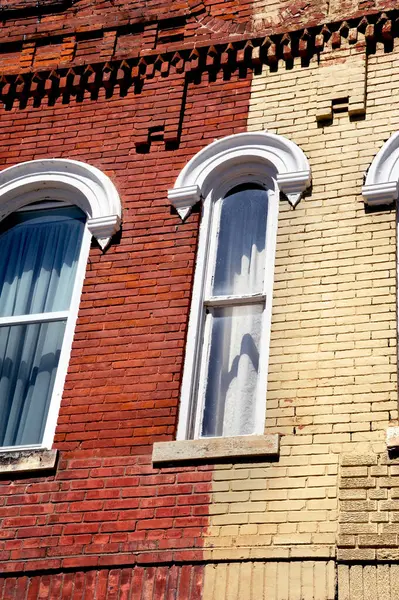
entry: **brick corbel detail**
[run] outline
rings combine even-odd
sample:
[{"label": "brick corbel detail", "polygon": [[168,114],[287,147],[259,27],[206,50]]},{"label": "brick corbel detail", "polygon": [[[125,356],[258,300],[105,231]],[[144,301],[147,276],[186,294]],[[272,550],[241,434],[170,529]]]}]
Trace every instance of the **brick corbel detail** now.
[{"label": "brick corbel detail", "polygon": [[[133,57],[116,60],[111,56],[117,47],[118,31],[112,30],[104,34],[102,49],[99,54],[101,60],[85,65],[74,65],[74,57],[79,45],[74,36],[66,36],[59,61],[60,66],[54,69],[44,69],[40,66],[35,73],[30,73],[35,50],[33,42],[27,42],[21,49],[21,59],[18,72],[8,72],[7,56],[3,54],[5,65],[0,82],[0,100],[8,104],[17,97],[31,95],[31,81],[41,79],[43,96],[57,93],[59,78],[61,88],[73,94],[89,89],[104,87],[108,88],[117,85],[126,90],[137,79],[150,79],[160,75],[164,78],[173,77],[177,74],[218,69],[236,70],[240,66],[257,69],[263,64],[274,67],[281,61],[291,63],[297,56],[306,61],[314,55],[342,48],[373,48],[378,43],[386,43],[399,36],[398,20],[399,10],[351,20],[350,28],[346,21],[324,25],[289,33],[270,35],[260,32],[252,40],[250,34],[240,35],[239,39],[232,41],[230,33],[220,32],[217,37],[218,44],[205,43],[194,48],[182,42],[180,49],[175,45],[171,51],[162,52],[145,49]],[[360,89],[350,93],[349,110],[354,114],[364,111],[364,91]],[[163,125],[154,119],[154,127],[164,126],[169,131],[167,135],[171,140],[176,137],[176,125],[174,121]],[[18,76],[22,73],[26,74],[23,86]],[[326,108],[320,107],[320,114]],[[348,80],[348,87],[353,85]]]},{"label": "brick corbel detail", "polygon": [[367,60],[366,48],[364,47],[344,48],[325,53],[321,56],[320,67],[314,75],[314,80],[313,88],[317,90],[316,118],[318,121],[331,120],[335,111],[347,110],[350,116],[363,115],[366,110],[366,82]]},{"label": "brick corbel detail", "polygon": [[28,42],[24,42],[20,54],[20,59],[19,64],[21,72],[25,72],[30,71],[33,64],[34,57],[36,48],[36,44],[33,40]]},{"label": "brick corbel detail", "polygon": [[111,60],[114,55],[116,44],[117,37],[117,33],[114,29],[114,31],[104,31],[103,36],[103,41],[100,53],[100,60]]},{"label": "brick corbel detail", "polygon": [[63,43],[60,59],[60,63],[69,63],[73,61],[75,57],[76,45],[76,36],[71,36],[64,38]]},{"label": "brick corbel detail", "polygon": [[136,147],[149,146],[153,137],[162,137],[165,143],[175,143],[179,142],[181,116],[184,111],[184,103],[185,75],[176,73],[168,78],[163,78],[161,70],[161,76],[156,77],[154,81],[146,83],[140,95],[136,96],[136,116],[133,131],[134,140]]}]

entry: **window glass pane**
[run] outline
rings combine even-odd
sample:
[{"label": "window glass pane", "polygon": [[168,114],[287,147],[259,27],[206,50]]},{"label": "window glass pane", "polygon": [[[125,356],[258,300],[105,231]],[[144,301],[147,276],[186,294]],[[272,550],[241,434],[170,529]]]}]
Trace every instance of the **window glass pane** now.
[{"label": "window glass pane", "polygon": [[205,404],[202,427],[202,436],[229,436],[251,434],[255,431],[255,419],[257,376],[259,367],[259,346],[263,308],[261,305],[249,305],[214,309],[212,319],[211,345],[207,370],[207,380],[205,396]]},{"label": "window glass pane", "polygon": [[65,310],[69,308],[84,227],[85,215],[77,208],[67,208],[13,213],[10,217],[3,222],[0,232],[0,317]]},{"label": "window glass pane", "polygon": [[60,321],[39,324],[0,326],[0,446],[5,446],[31,444],[39,444],[42,439],[58,363],[65,327],[65,321]]},{"label": "window glass pane", "polygon": [[213,288],[213,295],[237,295],[255,293],[259,293],[263,291],[266,232],[268,201],[266,190],[253,186],[233,188],[231,193],[222,200],[220,223]]}]

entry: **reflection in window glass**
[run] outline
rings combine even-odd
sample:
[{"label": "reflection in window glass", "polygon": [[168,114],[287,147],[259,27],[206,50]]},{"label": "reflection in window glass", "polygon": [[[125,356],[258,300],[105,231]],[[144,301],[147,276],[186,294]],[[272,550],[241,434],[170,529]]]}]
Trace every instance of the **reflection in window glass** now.
[{"label": "reflection in window glass", "polygon": [[266,190],[253,186],[243,188],[236,187],[222,201],[218,242],[213,288],[213,295],[234,295],[260,293],[263,288],[265,265],[265,252],[268,199]]},{"label": "reflection in window glass", "polygon": [[[42,440],[58,365],[68,313],[52,317],[52,313],[68,311],[71,299],[84,228],[85,215],[76,207],[15,213],[3,222],[0,232],[0,316],[2,320],[0,331],[0,446],[40,444]],[[33,322],[29,322],[29,315],[34,315]]]},{"label": "reflection in window glass", "polygon": [[202,427],[202,436],[233,436],[253,433],[255,428],[255,418],[257,377],[259,369],[259,348],[263,309],[263,305],[252,305],[212,309],[212,327],[205,397],[205,404]]},{"label": "reflection in window glass", "polygon": [[0,446],[26,445],[40,443],[43,436],[45,424],[54,384],[65,328],[65,321],[0,327],[0,408],[1,412],[0,427]]}]

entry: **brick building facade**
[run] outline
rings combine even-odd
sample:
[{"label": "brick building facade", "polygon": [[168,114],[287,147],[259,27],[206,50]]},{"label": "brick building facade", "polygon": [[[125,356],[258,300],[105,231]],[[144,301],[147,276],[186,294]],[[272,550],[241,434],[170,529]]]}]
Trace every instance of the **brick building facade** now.
[{"label": "brick building facade", "polygon": [[[184,0],[170,3],[129,0],[10,0],[1,3],[0,58],[0,202],[2,218],[29,202],[53,199],[45,182],[51,179],[51,190],[76,190],[67,199],[87,213],[92,238],[61,404],[54,417],[55,435],[42,449],[14,443],[0,454],[0,599],[5,600],[83,599],[132,600],[358,600],[399,598],[399,485],[397,390],[397,300],[396,201],[399,115],[396,96],[399,77],[399,17],[393,2],[328,2]],[[203,165],[224,153],[210,143],[228,136],[232,156],[227,173],[234,176],[246,152],[247,175],[252,161],[268,171],[280,197],[272,261],[265,266],[272,285],[265,301],[271,312],[263,367],[267,373],[266,419],[256,424],[256,436],[186,439],[200,435],[177,434],[184,362],[188,371],[189,317],[201,249],[199,230],[208,177],[199,173]],[[102,186],[122,204],[121,225],[115,206],[100,214],[89,194]],[[87,182],[88,210],[71,179]],[[212,166],[213,182],[222,178],[218,166]],[[72,177],[60,184],[69,168]]]}]

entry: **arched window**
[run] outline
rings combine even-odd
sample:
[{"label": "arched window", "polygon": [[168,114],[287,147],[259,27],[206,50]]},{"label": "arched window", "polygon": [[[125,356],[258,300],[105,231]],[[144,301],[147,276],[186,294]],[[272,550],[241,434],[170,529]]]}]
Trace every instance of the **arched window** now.
[{"label": "arched window", "polygon": [[[50,447],[53,439],[68,363],[92,233],[104,245],[120,223],[120,205],[116,190],[108,179],[96,169],[82,163],[52,160],[23,163],[0,173],[0,204],[4,217],[0,224],[0,446],[1,450]],[[103,223],[107,220],[114,223],[107,229]],[[112,194],[102,193],[106,185]],[[111,207],[116,213],[107,215]]]},{"label": "arched window", "polygon": [[207,280],[205,284],[204,305],[204,337],[198,386],[198,411],[196,436],[229,436],[255,433],[256,428],[256,398],[258,390],[259,358],[263,314],[266,300],[265,277],[267,218],[268,212],[268,192],[258,184],[243,184],[232,189],[222,198],[215,203],[214,209],[211,251],[208,257]]},{"label": "arched window", "polygon": [[178,431],[178,439],[182,439],[262,434],[264,430],[273,279],[279,195],[281,189],[294,206],[310,180],[310,170],[306,157],[296,145],[282,137],[266,133],[248,133],[229,137],[213,143],[195,156],[183,170],[169,194],[169,198],[182,217],[186,217],[194,203],[203,198],[203,208],[186,350]]}]

